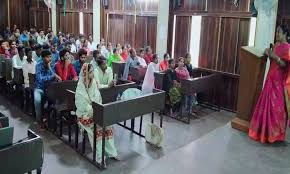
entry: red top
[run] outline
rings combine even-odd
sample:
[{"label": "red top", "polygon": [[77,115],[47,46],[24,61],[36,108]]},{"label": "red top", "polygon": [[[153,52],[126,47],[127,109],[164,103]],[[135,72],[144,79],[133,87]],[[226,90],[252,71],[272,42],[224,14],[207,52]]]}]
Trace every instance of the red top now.
[{"label": "red top", "polygon": [[153,56],[153,54],[145,54],[144,57],[144,59],[147,64],[147,65],[152,62]]},{"label": "red top", "polygon": [[56,74],[60,76],[63,81],[68,80],[77,79],[77,74],[72,64],[70,63],[66,69],[65,67],[65,63],[60,60],[56,63],[55,68]]},{"label": "red top", "polygon": [[163,61],[165,60],[161,61],[160,66],[160,71],[163,71],[168,69],[169,67],[169,65],[168,61]]},{"label": "red top", "polygon": [[128,53],[124,52],[123,53],[122,51],[121,56],[123,59],[123,61],[127,61],[128,57]]},{"label": "red top", "polygon": [[185,80],[190,78],[188,70],[184,67],[182,68],[177,67],[175,70],[176,71],[176,75],[179,80]]},{"label": "red top", "polygon": [[1,48],[0,49],[0,54],[4,55],[6,59],[7,58],[11,58],[11,56],[9,50],[8,50]]}]

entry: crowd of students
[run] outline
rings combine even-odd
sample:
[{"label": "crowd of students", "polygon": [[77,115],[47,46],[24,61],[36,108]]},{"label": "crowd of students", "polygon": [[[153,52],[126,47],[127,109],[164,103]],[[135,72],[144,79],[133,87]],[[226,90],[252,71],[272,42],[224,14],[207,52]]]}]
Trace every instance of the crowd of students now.
[{"label": "crowd of students", "polygon": [[[190,78],[192,73],[191,58],[190,54],[186,54],[184,58],[180,58],[175,62],[168,53],[164,54],[163,59],[159,64],[159,58],[157,54],[153,54],[150,46],[139,49],[138,54],[137,51],[128,44],[122,45],[117,43],[114,47],[110,41],[106,44],[104,39],[101,39],[99,44],[94,42],[91,35],[86,36],[80,34],[77,38],[72,34],[66,34],[59,32],[56,36],[49,27],[46,32],[43,30],[36,31],[33,27],[29,31],[25,30],[21,32],[15,25],[12,30],[8,27],[4,30],[3,34],[0,38],[1,47],[0,52],[6,59],[12,59],[12,68],[23,69],[24,84],[25,88],[29,87],[29,80],[28,73],[35,74],[35,88],[33,92],[36,117],[39,126],[43,129],[45,120],[41,109],[46,89],[46,84],[53,81],[62,81],[71,80],[78,81],[76,100],[77,111],[80,123],[85,130],[87,125],[92,123],[86,119],[81,118],[91,116],[92,118],[90,104],[97,94],[94,89],[90,92],[89,87],[96,88],[113,87],[116,83],[113,75],[112,66],[112,62],[126,62],[122,78],[130,80],[130,67],[142,67],[147,69],[141,90],[145,93],[151,93],[154,87],[154,71],[161,71],[165,73],[164,84],[164,89],[167,95],[167,103],[169,108],[173,108],[173,111],[180,107],[181,94],[180,89],[180,80]],[[194,95],[185,96],[186,102],[186,109],[189,114],[191,111]],[[117,156],[113,144],[110,150],[113,151],[113,157]],[[108,127],[109,134],[112,139],[112,130]],[[93,78],[97,85],[90,85]],[[93,57],[88,64],[88,56]],[[78,96],[78,89],[80,94]]]}]

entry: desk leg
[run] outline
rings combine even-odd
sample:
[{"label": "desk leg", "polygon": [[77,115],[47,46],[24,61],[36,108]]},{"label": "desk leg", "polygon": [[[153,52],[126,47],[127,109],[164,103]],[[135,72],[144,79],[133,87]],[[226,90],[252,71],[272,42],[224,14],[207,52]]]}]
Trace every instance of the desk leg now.
[{"label": "desk leg", "polygon": [[76,120],[75,129],[75,147],[77,151],[78,147],[78,141],[79,143],[78,138],[79,130],[77,121]]},{"label": "desk leg", "polygon": [[154,121],[154,112],[152,112],[151,117],[151,122],[153,125]]},{"label": "desk leg", "polygon": [[[68,133],[69,139],[69,143],[71,143],[71,123],[72,123],[70,119],[69,119],[68,122]],[[69,117],[71,118],[71,116],[69,113]]]},{"label": "desk leg", "polygon": [[131,119],[131,131],[134,131],[135,125],[135,118]]},{"label": "desk leg", "polygon": [[124,126],[126,126],[126,121],[124,121]]},{"label": "desk leg", "polygon": [[162,129],[163,123],[163,114],[160,114],[160,126]]},{"label": "desk leg", "polygon": [[105,164],[105,140],[106,130],[104,126],[102,128],[102,160],[101,165],[104,169],[106,167]]},{"label": "desk leg", "polygon": [[96,125],[94,122],[93,135],[94,138],[93,139],[93,162],[97,161],[96,160]]},{"label": "desk leg", "polygon": [[139,133],[140,135],[142,132],[142,128],[143,120],[143,116],[141,116],[140,119]]},{"label": "desk leg", "polygon": [[83,134],[82,147],[82,154],[85,154],[86,140],[86,136],[87,132],[84,130]]}]

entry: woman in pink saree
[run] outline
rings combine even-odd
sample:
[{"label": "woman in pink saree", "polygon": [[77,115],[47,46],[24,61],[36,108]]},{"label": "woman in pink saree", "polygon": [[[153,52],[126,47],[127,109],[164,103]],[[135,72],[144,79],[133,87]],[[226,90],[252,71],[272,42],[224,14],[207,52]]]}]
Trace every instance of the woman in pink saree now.
[{"label": "woman in pink saree", "polygon": [[277,29],[276,36],[277,44],[275,45],[273,50],[269,49],[266,49],[265,54],[271,59],[271,63],[270,67],[265,83],[264,87],[260,95],[254,111],[250,125],[249,132],[249,137],[253,139],[262,143],[273,143],[279,141],[285,141],[288,117],[287,107],[288,99],[290,92],[290,67],[286,65],[290,62],[290,45],[287,41],[288,36],[289,32],[285,26],[279,26]]}]

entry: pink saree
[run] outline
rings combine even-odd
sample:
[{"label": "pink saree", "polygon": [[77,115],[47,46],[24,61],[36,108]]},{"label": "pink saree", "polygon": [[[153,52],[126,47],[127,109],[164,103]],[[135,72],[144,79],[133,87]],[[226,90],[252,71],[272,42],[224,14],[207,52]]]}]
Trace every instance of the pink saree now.
[{"label": "pink saree", "polygon": [[[260,95],[255,108],[250,125],[249,132],[249,137],[253,139],[262,143],[273,143],[277,141],[284,141],[286,136],[287,120],[288,120],[287,113],[285,98],[285,91],[288,91],[288,94],[290,94],[289,90],[289,86],[287,78],[290,77],[288,74],[289,73],[288,68],[281,68],[276,62],[271,60],[271,64],[264,87]],[[285,61],[290,62],[290,44],[283,43],[278,45],[273,49],[277,56],[278,56]]]}]

